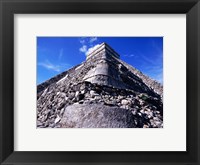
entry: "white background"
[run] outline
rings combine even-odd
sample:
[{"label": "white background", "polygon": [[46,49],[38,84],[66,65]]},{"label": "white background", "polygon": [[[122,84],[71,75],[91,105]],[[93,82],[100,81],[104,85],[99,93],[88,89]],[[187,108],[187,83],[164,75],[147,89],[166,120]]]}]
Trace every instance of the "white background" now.
[{"label": "white background", "polygon": [[[15,91],[14,128],[14,147],[15,151],[186,151],[186,17],[184,14],[178,15],[138,15],[134,14],[114,15],[68,15],[31,15],[19,14],[15,16],[15,80],[14,87]],[[160,129],[138,129],[140,128],[118,129],[66,129],[62,128],[58,129],[36,129],[36,49],[36,36],[163,36],[164,46],[164,79],[163,83],[164,87],[164,128]]]}]

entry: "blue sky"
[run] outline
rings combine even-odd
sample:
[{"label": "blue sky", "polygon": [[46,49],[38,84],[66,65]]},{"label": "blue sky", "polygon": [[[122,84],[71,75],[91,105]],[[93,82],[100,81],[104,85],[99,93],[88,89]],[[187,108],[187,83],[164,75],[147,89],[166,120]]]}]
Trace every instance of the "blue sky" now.
[{"label": "blue sky", "polygon": [[82,62],[86,59],[86,54],[93,50],[96,47],[103,42],[105,42],[109,45],[119,54],[121,59],[130,64],[148,76],[156,80],[161,83],[163,83],[163,37],[37,37],[37,85],[60,73]]}]

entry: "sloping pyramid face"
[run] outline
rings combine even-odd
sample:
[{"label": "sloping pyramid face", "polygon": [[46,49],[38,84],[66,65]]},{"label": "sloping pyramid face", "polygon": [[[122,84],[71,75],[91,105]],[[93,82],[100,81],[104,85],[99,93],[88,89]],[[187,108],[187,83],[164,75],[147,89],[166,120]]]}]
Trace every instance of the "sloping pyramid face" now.
[{"label": "sloping pyramid face", "polygon": [[88,55],[86,61],[79,65],[72,68],[37,86],[37,127],[44,128],[48,127],[55,128],[134,128],[158,128],[163,127],[163,110],[162,95],[163,91],[161,85],[155,81],[144,75],[139,71],[121,60],[119,55],[109,46],[105,43],[102,43],[98,48]]}]

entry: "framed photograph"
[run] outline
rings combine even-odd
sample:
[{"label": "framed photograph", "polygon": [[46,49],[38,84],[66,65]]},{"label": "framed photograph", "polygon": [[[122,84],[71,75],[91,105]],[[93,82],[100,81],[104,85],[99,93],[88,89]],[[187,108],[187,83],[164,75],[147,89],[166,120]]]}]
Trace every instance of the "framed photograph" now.
[{"label": "framed photograph", "polygon": [[0,107],[1,125],[0,158],[1,164],[134,164],[142,164],[146,165],[155,164],[189,164],[193,165],[200,164],[199,127],[200,114],[198,110],[199,88],[199,32],[200,2],[196,0],[192,1],[188,0],[161,1],[143,0],[145,1],[125,0],[92,1],[76,0],[72,1],[68,0],[1,0],[0,5],[0,55],[1,68],[0,73]]},{"label": "framed photograph", "polygon": [[[71,37],[65,37],[37,37],[37,120],[37,128],[163,128],[163,89],[162,85],[163,79],[163,37]],[[147,76],[137,69],[132,66],[136,65],[156,80],[154,80]],[[109,44],[113,44],[123,55],[118,54]],[[128,61],[122,61],[121,59]]]}]

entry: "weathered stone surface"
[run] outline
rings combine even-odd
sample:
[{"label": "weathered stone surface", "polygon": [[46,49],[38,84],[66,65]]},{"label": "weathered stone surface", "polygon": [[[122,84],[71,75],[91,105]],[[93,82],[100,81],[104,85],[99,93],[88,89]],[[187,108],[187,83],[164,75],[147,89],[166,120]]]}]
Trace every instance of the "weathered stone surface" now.
[{"label": "weathered stone surface", "polygon": [[134,115],[128,110],[115,107],[104,106],[98,105],[100,104],[86,105],[80,105],[76,104],[78,105],[71,105],[67,107],[66,108],[64,114],[60,123],[61,127],[72,128],[132,128],[136,127],[134,121]]}]

